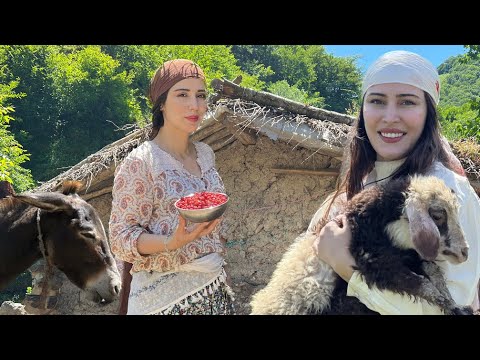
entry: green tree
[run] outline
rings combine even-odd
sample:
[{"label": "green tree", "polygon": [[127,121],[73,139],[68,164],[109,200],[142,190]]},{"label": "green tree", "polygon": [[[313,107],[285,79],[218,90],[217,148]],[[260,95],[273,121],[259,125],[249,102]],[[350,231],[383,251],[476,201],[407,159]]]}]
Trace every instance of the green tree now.
[{"label": "green tree", "polygon": [[464,45],[464,46],[468,51],[465,57],[467,62],[472,59],[477,59],[480,55],[480,45]]},{"label": "green tree", "polygon": [[55,110],[56,104],[50,99],[51,85],[48,81],[45,62],[48,53],[53,49],[49,46],[16,46],[0,46],[0,67],[4,70],[0,75],[0,82],[5,84],[14,81],[18,83],[16,90],[20,93],[25,94],[25,98],[15,98],[10,101],[15,110],[15,121],[11,125],[11,130],[17,139],[31,155],[30,162],[26,164],[36,179],[41,178],[42,171],[48,168],[49,160],[49,150],[48,143],[50,142],[55,124],[52,114]]},{"label": "green tree", "polygon": [[356,64],[356,57],[336,57],[330,54],[326,53],[323,46],[310,46],[307,53],[310,60],[315,66],[316,79],[312,79],[309,89],[310,94],[317,92],[324,98],[327,109],[343,113],[354,107],[359,103],[362,74]]},{"label": "green tree", "polygon": [[231,49],[241,68],[248,73],[254,75],[258,76],[259,79],[267,83],[272,83],[276,81],[274,78],[275,72],[271,67],[278,68],[279,66],[277,57],[273,54],[276,47],[275,45],[232,45]]},{"label": "green tree", "polygon": [[141,118],[140,107],[134,96],[134,91],[131,87],[132,77],[124,71],[118,71],[119,63],[107,54],[102,53],[100,46],[58,46],[2,46],[0,51],[3,55],[0,65],[6,69],[3,78],[4,82],[15,80],[19,82],[18,90],[28,95],[25,99],[16,99],[14,104],[18,121],[12,128],[18,139],[32,155],[30,167],[35,178],[39,180],[47,180],[103,146],[121,137],[123,134],[115,131],[115,125],[121,126]]},{"label": "green tree", "polygon": [[232,79],[239,75],[242,75],[242,85],[258,89],[262,89],[264,85],[257,74],[251,74],[244,71],[239,67],[230,47],[222,45],[107,45],[102,47],[102,51],[119,61],[119,71],[123,71],[132,76],[132,87],[135,92],[136,99],[140,105],[144,117],[150,118],[150,105],[146,97],[150,80],[158,66],[164,62],[176,58],[186,58],[198,63],[202,68],[206,75],[208,85],[213,78],[223,78]]},{"label": "green tree", "polygon": [[480,141],[480,69],[479,46],[467,45],[469,52],[466,56],[462,55],[450,58],[439,66],[438,70],[440,75],[442,87],[439,111],[443,131],[449,140],[471,138]]},{"label": "green tree", "polygon": [[32,156],[28,165],[37,180],[47,180],[109,143],[123,136],[124,132],[115,131],[117,126],[136,123],[142,126],[150,121],[150,107],[146,95],[151,76],[161,63],[172,58],[187,58],[197,62],[205,71],[208,83],[215,77],[234,78],[241,74],[243,78],[242,85],[257,88],[264,88],[264,84],[257,76],[248,74],[240,69],[230,47],[217,45],[124,45],[93,46],[61,45],[16,45],[12,46],[0,45],[0,68],[5,70],[0,76],[0,83],[18,81],[18,90],[27,96],[22,99],[13,99],[12,104],[16,110],[16,120],[11,130]]},{"label": "green tree", "polygon": [[307,92],[310,98],[324,98],[324,107],[330,110],[344,112],[353,107],[358,102],[361,80],[361,74],[355,63],[355,57],[338,58],[326,53],[325,48],[319,45],[233,45],[232,51],[245,71],[251,71],[260,64],[270,72],[264,72],[260,78],[266,82],[268,87],[277,82],[285,80],[289,84]]},{"label": "green tree", "polygon": [[10,114],[14,112],[13,106],[4,105],[10,98],[20,98],[25,94],[17,94],[13,91],[18,83],[12,82],[7,85],[0,84],[0,181],[7,181],[13,185],[15,191],[20,192],[30,189],[35,185],[31,174],[29,170],[22,167],[22,164],[29,160],[29,155],[9,130],[9,123],[15,119]]},{"label": "green tree", "polygon": [[[119,62],[106,54],[102,53],[100,46],[88,46],[69,53],[61,52],[51,53],[47,60],[48,78],[52,85],[50,94],[56,105],[54,137],[51,142],[50,162],[52,170],[73,165],[93,152],[123,136],[123,133],[115,132],[115,126],[121,126],[132,123],[141,118],[140,108],[134,97],[134,92],[131,88],[132,76],[123,71],[118,70]],[[56,171],[47,173],[49,177],[54,176]]]},{"label": "green tree", "polygon": [[441,81],[441,90],[440,105],[444,107],[453,106],[460,106],[480,96],[480,59],[471,59],[467,62],[463,62],[461,54],[460,56],[455,56],[448,59],[438,67]]},{"label": "green tree", "polygon": [[461,106],[455,106],[439,107],[439,118],[442,125],[442,133],[450,140],[456,140],[475,137],[479,138],[478,125],[476,127],[472,122],[477,116],[479,112],[472,108],[471,103],[467,102]]},{"label": "green tree", "polygon": [[308,93],[304,90],[300,89],[295,86],[290,86],[286,80],[282,80],[272,84],[268,87],[268,91],[272,93],[298,102],[317,107],[322,108],[324,107],[324,99],[320,97],[310,97]]}]

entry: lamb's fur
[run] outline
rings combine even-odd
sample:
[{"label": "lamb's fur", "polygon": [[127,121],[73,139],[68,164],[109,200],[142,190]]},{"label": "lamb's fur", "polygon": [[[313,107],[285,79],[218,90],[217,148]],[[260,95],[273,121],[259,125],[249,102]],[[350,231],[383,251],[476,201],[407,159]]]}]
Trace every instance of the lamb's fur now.
[{"label": "lamb's fur", "polygon": [[[472,309],[456,306],[446,286],[442,271],[435,261],[463,262],[467,259],[468,247],[459,223],[458,214],[458,202],[455,195],[440,178],[428,176],[416,176],[391,181],[384,185],[371,187],[354,196],[346,205],[344,212],[352,231],[351,251],[358,270],[368,285],[423,299],[438,306],[447,314],[470,314]],[[319,224],[313,232],[307,232],[299,236],[283,256],[266,287],[255,294],[251,299],[252,314],[376,314],[354,297],[346,297],[347,283],[335,274],[330,266],[320,260],[314,253],[312,245],[324,224]]]}]

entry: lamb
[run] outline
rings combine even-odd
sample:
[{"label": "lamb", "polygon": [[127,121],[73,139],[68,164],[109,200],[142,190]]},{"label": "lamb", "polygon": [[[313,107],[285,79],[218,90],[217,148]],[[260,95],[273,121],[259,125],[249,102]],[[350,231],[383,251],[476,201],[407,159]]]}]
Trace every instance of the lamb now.
[{"label": "lamb", "polygon": [[[369,286],[374,285],[378,288],[425,299],[430,303],[439,306],[445,314],[472,314],[471,308],[456,305],[447,288],[439,262],[446,261],[456,264],[466,261],[468,256],[468,246],[458,220],[458,202],[455,195],[442,180],[432,176],[415,176],[392,180],[385,185],[367,188],[352,198],[346,205],[344,212],[352,231],[350,250],[356,262],[357,268]],[[324,224],[318,224],[313,233],[305,233],[299,236],[286,252],[272,275],[271,281],[251,298],[252,314],[377,314],[355,298],[346,296],[347,283],[333,272],[330,266],[323,262],[314,254],[312,244]]]}]

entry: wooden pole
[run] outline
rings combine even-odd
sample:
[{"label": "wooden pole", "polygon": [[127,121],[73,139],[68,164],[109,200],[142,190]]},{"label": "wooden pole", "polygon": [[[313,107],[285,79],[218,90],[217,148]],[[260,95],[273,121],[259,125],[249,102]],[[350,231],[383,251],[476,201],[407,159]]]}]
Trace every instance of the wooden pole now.
[{"label": "wooden pole", "polygon": [[265,106],[271,106],[283,109],[297,114],[304,115],[308,117],[320,120],[325,120],[350,125],[354,124],[355,117],[311,106],[284,98],[280,96],[262,91],[258,91],[240,86],[228,80],[213,79],[211,84],[214,89],[227,97],[234,98],[240,98],[248,101],[252,101]]}]

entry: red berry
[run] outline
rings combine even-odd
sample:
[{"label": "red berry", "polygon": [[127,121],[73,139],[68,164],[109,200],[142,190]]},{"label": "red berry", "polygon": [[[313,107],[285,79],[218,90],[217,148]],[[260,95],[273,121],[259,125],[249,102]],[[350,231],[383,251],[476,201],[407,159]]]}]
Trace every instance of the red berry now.
[{"label": "red berry", "polygon": [[227,201],[227,196],[223,194],[204,191],[203,192],[199,192],[192,194],[194,195],[184,197],[180,199],[177,203],[177,207],[184,209],[202,209],[215,206],[221,205]]}]

